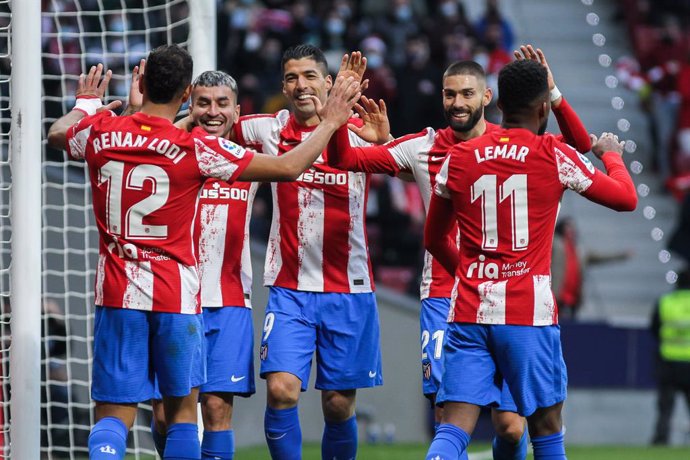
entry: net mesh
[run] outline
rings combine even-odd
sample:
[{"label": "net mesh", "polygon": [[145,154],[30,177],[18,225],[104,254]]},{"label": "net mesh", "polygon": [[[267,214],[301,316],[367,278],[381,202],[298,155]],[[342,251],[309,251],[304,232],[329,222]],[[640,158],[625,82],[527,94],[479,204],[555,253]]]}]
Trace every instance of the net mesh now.
[{"label": "net mesh", "polygon": [[[44,458],[84,459],[88,455],[87,438],[95,417],[89,395],[92,356],[94,308],[94,280],[98,238],[90,204],[90,193],[86,168],[81,162],[66,161],[64,152],[49,149],[45,141],[50,124],[73,107],[75,90],[80,74],[100,61],[114,73],[106,100],[126,99],[131,68],[154,47],[168,43],[188,44],[189,8],[187,0],[43,0],[41,22],[43,101],[42,133],[43,137],[42,189],[43,295],[41,373],[41,450]],[[9,166],[10,96],[9,92],[11,20],[10,0],[0,0],[0,111],[3,117],[0,137],[0,236],[2,240],[2,266],[0,270],[0,290],[3,300],[0,316],[2,379],[0,455],[8,455],[9,413],[10,398],[7,371],[9,367],[9,282],[11,223],[9,194],[11,187],[11,172]],[[150,406],[142,405],[128,442],[128,453],[134,458],[151,458],[154,451],[149,432],[151,413]]]}]

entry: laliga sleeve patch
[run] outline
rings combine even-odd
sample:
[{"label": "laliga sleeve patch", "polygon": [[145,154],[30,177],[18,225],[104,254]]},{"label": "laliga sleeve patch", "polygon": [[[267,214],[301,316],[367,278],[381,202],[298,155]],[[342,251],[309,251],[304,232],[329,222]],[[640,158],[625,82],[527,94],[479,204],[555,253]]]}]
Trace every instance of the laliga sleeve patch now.
[{"label": "laliga sleeve patch", "polygon": [[593,165],[589,159],[585,156],[579,152],[577,152],[578,157],[585,166],[589,172],[593,174],[595,171],[595,169]]},{"label": "laliga sleeve patch", "polygon": [[246,150],[238,145],[224,138],[218,138],[218,142],[221,147],[227,152],[239,159],[243,158],[245,154]]}]

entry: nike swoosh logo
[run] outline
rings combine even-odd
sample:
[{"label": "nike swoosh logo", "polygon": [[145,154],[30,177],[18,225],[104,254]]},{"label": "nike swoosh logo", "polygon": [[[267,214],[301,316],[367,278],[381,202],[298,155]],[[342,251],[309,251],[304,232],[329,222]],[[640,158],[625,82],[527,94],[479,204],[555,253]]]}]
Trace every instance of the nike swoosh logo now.
[{"label": "nike swoosh logo", "polygon": [[236,377],[233,374],[231,377],[231,381],[234,383],[238,382],[244,379],[245,379],[246,376]]},{"label": "nike swoosh logo", "polygon": [[371,371],[369,371],[368,376],[369,374],[369,378],[375,378],[377,374],[377,372]]},{"label": "nike swoosh logo", "polygon": [[430,161],[434,162],[439,161],[441,161],[445,159],[445,156],[430,156]]},{"label": "nike swoosh logo", "polygon": [[270,440],[279,440],[286,436],[287,434],[287,432],[277,436],[272,436],[271,434],[267,433],[266,434],[266,438]]}]

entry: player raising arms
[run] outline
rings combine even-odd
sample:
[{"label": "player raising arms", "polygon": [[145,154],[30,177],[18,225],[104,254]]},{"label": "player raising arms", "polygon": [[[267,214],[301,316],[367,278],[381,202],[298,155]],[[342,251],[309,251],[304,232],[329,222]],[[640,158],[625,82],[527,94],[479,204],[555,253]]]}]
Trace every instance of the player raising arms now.
[{"label": "player raising arms", "polygon": [[[593,144],[592,151],[604,162],[608,175],[594,168],[587,158],[551,135],[543,135],[549,115],[548,73],[545,67],[531,60],[520,60],[507,65],[499,74],[499,107],[504,112],[501,129],[452,147],[437,176],[425,228],[425,247],[450,272],[456,275],[445,348],[445,369],[437,399],[444,404],[443,422],[438,429],[427,455],[427,460],[458,459],[466,449],[482,406],[498,404],[501,400],[502,381],[506,382],[520,414],[527,418],[535,459],[565,459],[561,417],[561,408],[566,396],[566,371],[561,352],[557,307],[550,289],[550,253],[558,206],[564,190],[573,189],[592,201],[620,211],[633,211],[637,202],[634,185],[621,158],[623,143],[607,132]],[[458,249],[453,230],[457,222],[461,242]]]},{"label": "player raising arms", "polygon": [[[230,183],[214,178],[206,181],[200,195],[195,222],[194,240],[198,248],[200,294],[206,343],[207,380],[199,389],[204,430],[201,446],[202,460],[215,458],[232,459],[234,454],[234,436],[232,425],[234,395],[247,397],[255,392],[253,357],[253,332],[251,308],[252,269],[250,252],[249,221],[258,182],[240,182]],[[221,71],[205,71],[193,81],[189,109],[191,122],[208,133],[226,139],[240,113],[237,84],[231,76]],[[152,432],[157,451],[162,454],[165,444],[165,420],[162,402],[158,399],[153,401],[154,410]]]},{"label": "player raising arms", "polygon": [[91,395],[95,403],[95,423],[89,438],[90,459],[124,459],[127,434],[134,421],[138,402],[151,400],[155,376],[162,392],[167,428],[167,441],[163,458],[200,459],[200,451],[196,423],[197,387],[205,381],[205,361],[203,355],[203,327],[199,304],[199,284],[195,251],[192,242],[192,228],[199,191],[207,176],[229,182],[237,180],[292,180],[314,161],[326,145],[332,133],[348,119],[354,97],[359,97],[359,83],[352,78],[337,79],[323,111],[325,117],[309,139],[292,152],[279,158],[257,155],[233,143],[198,130],[190,133],[174,127],[171,121],[191,93],[192,57],[178,45],[165,45],[151,51],[146,62],[147,70],[139,82],[143,98],[142,112],[117,118],[109,109],[96,113],[111,73],[101,83],[102,65],[92,68],[87,76],[82,75],[77,91],[77,108],[59,119],[49,129],[49,142],[52,147],[66,148],[71,158],[86,161],[89,167],[94,212],[99,232],[99,257],[96,278],[96,316],[94,330],[94,355]]},{"label": "player raising arms", "polygon": [[[365,234],[365,216],[368,179],[366,174],[349,172],[327,166],[325,152],[296,181],[273,184],[273,217],[266,258],[264,281],[270,288],[260,348],[261,367],[260,374],[267,381],[267,406],[265,414],[265,434],[272,459],[300,459],[302,438],[297,406],[301,390],[306,392],[314,351],[317,365],[316,388],[322,391],[322,406],[325,424],[322,442],[322,457],[330,460],[355,458],[357,450],[357,426],[355,416],[356,389],[382,385],[378,314]],[[243,116],[235,126],[235,139],[241,144],[254,147],[266,154],[281,157],[311,137],[319,121],[314,97],[322,104],[333,87],[323,52],[312,45],[299,45],[286,50],[282,58],[283,92],[293,111],[284,110],[272,115]],[[343,58],[339,74],[362,76],[366,63],[359,51]],[[363,140],[356,138],[353,142],[366,146]]]},{"label": "player raising arms", "polygon": [[[486,76],[481,66],[473,61],[461,61],[449,65],[443,76],[443,104],[444,114],[449,126],[437,131],[429,127],[419,133],[404,136],[386,144],[366,147],[350,147],[347,128],[342,126],[329,142],[328,163],[337,168],[375,173],[411,174],[418,185],[426,210],[429,205],[433,184],[448,150],[454,145],[500,129],[498,125],[485,121],[483,108],[491,102],[492,94],[486,83]],[[420,290],[421,298],[420,322],[422,353],[422,392],[434,405],[443,372],[443,360],[442,351],[454,279],[430,254],[426,253]],[[524,419],[515,413],[517,409],[505,385],[501,402],[492,412],[492,419],[497,435],[493,441],[493,459],[525,459],[527,454],[527,438]],[[566,141],[584,152],[589,151],[591,145],[586,129],[563,97],[559,95],[552,103],[561,131],[568,134]],[[385,103],[362,98],[364,107],[355,106],[366,123],[365,127],[382,139],[389,134]],[[515,53],[518,59],[529,59],[539,62],[548,70],[548,65],[542,52],[527,44]],[[435,405],[435,417],[437,425],[441,422],[442,409]],[[549,70],[549,88],[556,88]],[[358,128],[350,126],[357,133]]]}]

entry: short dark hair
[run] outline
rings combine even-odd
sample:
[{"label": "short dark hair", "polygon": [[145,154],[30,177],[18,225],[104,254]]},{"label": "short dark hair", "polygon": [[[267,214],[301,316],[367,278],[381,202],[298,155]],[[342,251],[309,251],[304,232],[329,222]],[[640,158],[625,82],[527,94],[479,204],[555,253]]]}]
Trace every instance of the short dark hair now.
[{"label": "short dark hair", "polygon": [[198,86],[205,87],[211,87],[226,86],[232,90],[236,98],[238,95],[238,87],[234,78],[225,72],[215,70],[217,71],[206,71],[202,73],[194,79],[193,84],[194,89]]},{"label": "short dark hair", "polygon": [[498,82],[498,100],[504,114],[509,113],[521,112],[532,107],[536,103],[543,102],[539,99],[548,100],[548,86],[547,71],[544,66],[534,61],[528,60],[519,60],[511,63],[503,67],[499,73]]},{"label": "short dark hair", "polygon": [[285,65],[289,60],[297,60],[307,58],[311,59],[322,66],[323,74],[324,76],[328,75],[328,64],[325,56],[322,50],[315,46],[308,44],[301,44],[290,47],[284,51],[281,61],[281,66],[284,71]]},{"label": "short dark hair", "polygon": [[165,104],[180,96],[184,90],[191,82],[193,71],[193,62],[189,53],[184,49],[176,44],[159,46],[150,52],[147,59],[144,79],[148,98],[152,103]]},{"label": "short dark hair", "polygon": [[481,65],[473,61],[466,60],[464,61],[456,61],[448,66],[443,75],[444,79],[451,76],[460,75],[470,75],[474,76],[479,80],[485,83],[486,81],[486,74]]}]

